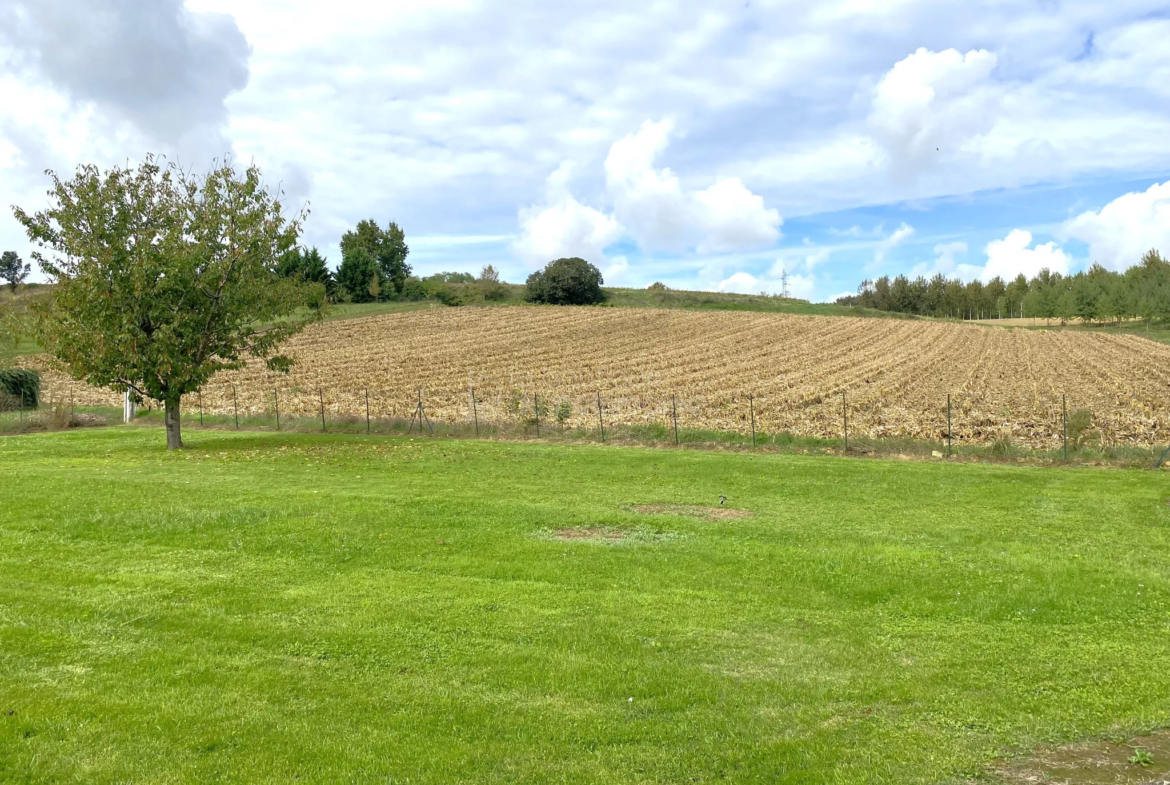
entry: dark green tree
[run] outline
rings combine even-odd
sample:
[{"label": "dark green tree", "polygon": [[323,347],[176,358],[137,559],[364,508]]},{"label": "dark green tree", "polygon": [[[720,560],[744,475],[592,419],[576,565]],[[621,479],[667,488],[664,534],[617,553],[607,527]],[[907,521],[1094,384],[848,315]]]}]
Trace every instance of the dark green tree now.
[{"label": "dark green tree", "polygon": [[278,272],[285,277],[295,277],[305,282],[321,284],[324,288],[327,297],[331,299],[336,295],[337,283],[332,273],[327,266],[327,260],[316,247],[307,249],[303,248],[292,249],[281,257],[278,266]]},{"label": "dark green tree", "polygon": [[558,259],[550,263],[541,271],[533,273],[527,280],[526,302],[560,305],[589,305],[603,302],[607,296],[601,288],[603,281],[602,275],[596,267],[583,259],[573,257]]},{"label": "dark green tree", "polygon": [[14,251],[5,251],[0,256],[0,279],[6,281],[14,294],[18,287],[27,277],[31,271],[31,266],[23,261]]},{"label": "dark green tree", "polygon": [[297,312],[304,304],[323,295],[321,286],[278,275],[279,258],[297,243],[305,212],[287,218],[280,201],[263,186],[260,171],[253,165],[241,174],[229,161],[200,178],[149,157],[136,169],[80,167],[72,180],[63,181],[51,171],[50,207],[31,216],[17,207],[14,212],[38,250],[32,255],[54,284],[39,321],[39,336],[44,346],[79,380],[163,403],[168,449],[181,449],[180,397],[198,390],[218,371],[244,367],[246,354],[264,359],[270,370],[287,372],[293,360],[276,352],[281,342],[319,317],[319,312]]},{"label": "dark green tree", "polygon": [[[411,272],[411,267],[406,262],[410,250],[405,241],[404,232],[393,221],[383,230],[373,219],[360,221],[354,230],[348,231],[341,238],[340,245],[342,256],[342,265],[351,256],[361,251],[373,258],[379,268],[381,277],[380,287],[385,297],[400,294]],[[368,288],[369,279],[365,283]]]},{"label": "dark green tree", "polygon": [[[382,272],[375,257],[362,247],[351,248],[349,254],[343,254],[343,259],[336,276],[338,286],[346,292],[351,300],[358,303],[371,302],[377,298],[371,291],[372,287],[380,292],[385,288],[382,284]],[[370,285],[376,283],[375,288]]]}]

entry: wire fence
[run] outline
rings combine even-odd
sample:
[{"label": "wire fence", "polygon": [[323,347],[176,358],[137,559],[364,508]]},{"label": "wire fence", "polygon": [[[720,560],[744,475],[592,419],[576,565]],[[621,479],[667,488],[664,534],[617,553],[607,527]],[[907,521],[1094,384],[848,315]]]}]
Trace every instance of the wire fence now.
[{"label": "wire fence", "polygon": [[[1089,446],[1104,451],[1137,447],[1149,451],[1170,444],[1170,428],[1160,412],[1119,404],[1084,403],[1053,391],[1037,398],[1022,417],[1016,409],[977,393],[941,393],[936,400],[898,400],[887,396],[857,395],[845,389],[799,398],[749,392],[722,397],[668,393],[639,380],[609,379],[606,387],[568,393],[502,384],[477,385],[471,380],[463,389],[417,387],[397,390],[374,386],[310,386],[217,383],[182,398],[183,421],[189,426],[358,432],[455,433],[466,435],[611,440],[630,436],[675,444],[710,441],[753,444],[782,444],[798,438],[830,440],[858,449],[880,440],[913,440],[949,451],[975,446],[1073,452]],[[56,383],[42,392],[42,407],[61,413],[67,403],[70,423],[78,406],[121,405],[115,393]],[[9,431],[16,425],[13,411],[5,415]],[[23,411],[14,414],[22,423],[28,414]]]}]

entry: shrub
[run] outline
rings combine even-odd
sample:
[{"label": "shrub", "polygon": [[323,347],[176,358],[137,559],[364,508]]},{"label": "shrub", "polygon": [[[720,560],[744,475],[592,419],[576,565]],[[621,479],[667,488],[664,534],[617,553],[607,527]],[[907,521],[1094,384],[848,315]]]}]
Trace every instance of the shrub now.
[{"label": "shrub", "polygon": [[401,300],[410,301],[418,301],[425,300],[428,294],[427,290],[423,282],[417,277],[411,276],[406,279],[399,296]]},{"label": "shrub", "polygon": [[993,442],[991,446],[991,454],[998,456],[1006,456],[1010,454],[1012,448],[1011,435],[1005,432],[998,435]]},{"label": "shrub", "polygon": [[664,292],[668,291],[668,287],[664,284],[656,281],[647,287],[648,291],[659,292]]},{"label": "shrub", "polygon": [[40,379],[37,371],[25,369],[0,369],[0,409],[20,409],[23,400],[23,407],[31,409],[38,407],[40,392]]},{"label": "shrub", "polygon": [[556,406],[554,412],[555,417],[562,430],[570,417],[572,412],[572,408],[570,402],[566,400],[561,400]]},{"label": "shrub", "polygon": [[525,298],[528,302],[559,305],[588,305],[601,303],[606,299],[601,287],[603,280],[601,273],[595,266],[584,260],[576,257],[558,259],[549,263],[543,270],[533,273],[527,280],[527,289]]},{"label": "shrub", "polygon": [[1070,450],[1076,451],[1082,449],[1091,439],[1092,414],[1089,409],[1076,409],[1068,415],[1067,428],[1068,441]]}]

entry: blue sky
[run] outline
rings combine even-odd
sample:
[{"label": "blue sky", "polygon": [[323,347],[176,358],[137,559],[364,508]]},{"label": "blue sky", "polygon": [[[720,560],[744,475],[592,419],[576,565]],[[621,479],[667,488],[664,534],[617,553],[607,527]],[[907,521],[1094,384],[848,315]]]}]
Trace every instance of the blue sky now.
[{"label": "blue sky", "polygon": [[[1170,250],[1170,9],[1165,2],[978,2],[830,0],[815,4],[780,1],[563,4],[522,0],[412,2],[333,0],[0,0],[0,203],[34,209],[44,203],[45,167],[67,172],[84,161],[113,166],[157,151],[196,169],[227,153],[258,163],[293,203],[312,205],[305,237],[337,263],[340,234],[362,218],[397,221],[406,231],[416,271],[469,270],[491,262],[515,282],[557,255],[581,255],[599,265],[610,284],[775,292],[786,270],[793,295],[828,300],[877,275],[946,273],[967,279],[1053,268],[1074,271],[1094,261],[1122,270],[1150,246]],[[0,248],[28,252],[19,227],[7,211],[0,213]]]}]

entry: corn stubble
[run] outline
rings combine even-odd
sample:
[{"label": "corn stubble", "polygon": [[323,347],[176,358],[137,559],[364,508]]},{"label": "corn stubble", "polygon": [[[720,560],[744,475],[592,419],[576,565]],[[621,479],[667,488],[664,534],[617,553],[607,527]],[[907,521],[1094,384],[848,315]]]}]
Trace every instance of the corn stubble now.
[{"label": "corn stubble", "polygon": [[[533,417],[534,395],[547,413],[568,403],[565,428],[597,428],[597,392],[603,401],[606,425],[669,424],[673,394],[681,428],[748,431],[748,395],[753,394],[757,429],[831,438],[841,434],[843,391],[846,395],[851,435],[944,439],[946,432],[946,396],[952,395],[954,438],[962,442],[991,443],[998,439],[1035,447],[1052,447],[1061,440],[1062,394],[1073,408],[1091,410],[1095,430],[1103,444],[1155,445],[1170,440],[1170,347],[1132,336],[1071,332],[1018,330],[951,323],[750,313],[547,307],[520,308],[444,308],[323,323],[310,328],[287,344],[297,363],[289,376],[269,373],[260,362],[218,377],[202,392],[205,413],[232,414],[234,383],[241,415],[272,414],[274,388],[279,389],[281,415],[317,416],[321,389],[327,416],[364,416],[368,387],[373,417],[410,417],[421,389],[428,416],[435,421],[470,422],[473,416],[469,388],[474,386],[480,422],[516,422]],[[74,391],[78,404],[117,405],[118,395],[79,386]],[[70,382],[50,369],[45,385],[62,387]],[[194,394],[183,400],[186,412],[196,413],[199,402]]]}]

